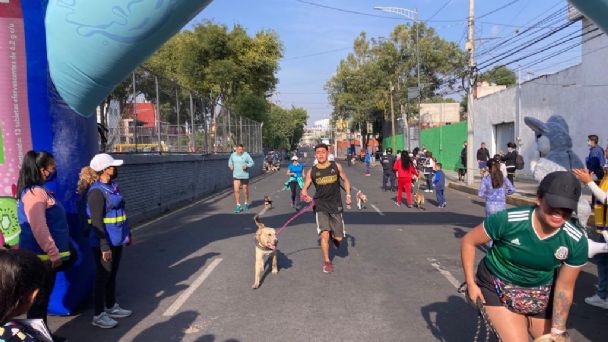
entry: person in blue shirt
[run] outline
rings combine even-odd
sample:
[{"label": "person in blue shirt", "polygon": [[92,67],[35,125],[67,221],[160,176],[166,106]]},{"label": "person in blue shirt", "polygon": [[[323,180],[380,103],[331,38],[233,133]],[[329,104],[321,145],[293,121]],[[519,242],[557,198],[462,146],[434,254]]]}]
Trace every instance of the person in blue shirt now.
[{"label": "person in blue shirt", "polygon": [[369,151],[366,151],[365,158],[364,156],[364,160],[366,167],[365,177],[366,176],[371,176],[370,170],[371,166],[371,155]]},{"label": "person in blue shirt", "polygon": [[435,189],[436,197],[438,204],[438,208],[445,208],[447,204],[445,200],[444,194],[445,186],[445,175],[442,170],[442,163],[435,163],[435,168],[434,166],[435,172],[433,178],[433,185]]},{"label": "person in blue shirt", "polygon": [[603,167],[605,163],[605,154],[603,149],[598,145],[599,139],[597,135],[589,135],[588,138],[589,154],[586,160],[586,166],[588,170],[596,176],[598,180],[602,179],[604,175]]},{"label": "person in blue shirt", "polygon": [[[244,151],[244,146],[240,144],[236,146],[236,151],[232,153],[229,159],[228,165],[233,174],[233,184],[235,203],[234,213],[239,213],[242,211],[248,211],[249,207],[249,186],[248,188],[249,180],[249,168],[254,167],[254,161],[248,153]],[[240,202],[240,189],[242,186],[245,201],[242,208]]]},{"label": "person in blue shirt", "polygon": [[289,176],[289,180],[285,183],[285,187],[291,190],[292,209],[293,208],[297,210],[299,206],[299,193],[304,184],[304,181],[302,175],[304,166],[299,163],[299,158],[295,155],[291,158],[292,162],[288,167],[287,176]]}]

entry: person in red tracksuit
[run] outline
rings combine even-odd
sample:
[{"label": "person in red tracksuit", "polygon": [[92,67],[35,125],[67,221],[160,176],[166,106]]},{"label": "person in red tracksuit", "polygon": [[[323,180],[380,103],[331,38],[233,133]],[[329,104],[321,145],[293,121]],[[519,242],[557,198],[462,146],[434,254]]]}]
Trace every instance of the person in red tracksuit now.
[{"label": "person in red tracksuit", "polygon": [[397,172],[397,185],[398,189],[397,196],[397,204],[401,207],[402,197],[402,193],[405,189],[407,201],[407,207],[411,208],[412,199],[411,196],[411,189],[412,179],[414,176],[418,177],[418,173],[413,164],[410,158],[408,151],[402,151],[400,159],[395,161],[393,166],[393,170]]}]

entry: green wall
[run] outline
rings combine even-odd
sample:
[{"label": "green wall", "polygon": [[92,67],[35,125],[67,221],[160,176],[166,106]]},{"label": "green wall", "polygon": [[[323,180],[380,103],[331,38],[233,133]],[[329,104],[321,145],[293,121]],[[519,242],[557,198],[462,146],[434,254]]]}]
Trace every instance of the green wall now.
[{"label": "green wall", "polygon": [[392,144],[392,136],[384,137],[382,143],[382,148],[384,152],[387,148],[392,147],[393,149],[393,153],[397,153],[395,151],[402,150],[404,145],[403,142],[403,134],[397,134],[396,137],[396,143],[394,147]]},{"label": "green wall", "polygon": [[460,153],[463,147],[463,143],[467,137],[467,126],[466,122],[460,122],[460,123],[422,130],[421,135],[421,144],[426,146],[427,150],[431,151],[438,162],[442,163],[444,170],[456,170],[460,164]]}]

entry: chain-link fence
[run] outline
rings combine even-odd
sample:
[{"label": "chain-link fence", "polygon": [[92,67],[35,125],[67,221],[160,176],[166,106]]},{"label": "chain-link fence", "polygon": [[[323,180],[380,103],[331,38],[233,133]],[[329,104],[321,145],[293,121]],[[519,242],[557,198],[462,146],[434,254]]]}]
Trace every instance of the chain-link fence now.
[{"label": "chain-link fence", "polygon": [[109,97],[100,106],[98,111],[100,139],[100,150],[110,152],[149,153],[216,153],[231,152],[236,145],[242,143],[249,152],[262,153],[262,124],[248,118],[232,113],[226,108],[219,105],[213,107],[208,99],[177,83],[143,68],[138,68],[129,78],[119,85]]}]

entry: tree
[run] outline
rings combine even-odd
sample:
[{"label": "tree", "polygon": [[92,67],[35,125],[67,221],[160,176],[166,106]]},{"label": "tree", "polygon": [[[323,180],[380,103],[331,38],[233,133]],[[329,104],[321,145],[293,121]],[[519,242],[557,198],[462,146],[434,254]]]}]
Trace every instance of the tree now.
[{"label": "tree", "polygon": [[[401,108],[416,108],[416,98],[407,98],[407,88],[417,87],[416,43],[420,46],[420,77],[422,98],[435,98],[439,90],[450,89],[458,85],[460,77],[466,70],[466,55],[455,43],[448,42],[437,36],[434,30],[423,23],[417,23],[412,26],[408,25],[397,25],[388,39],[380,37],[368,39],[364,31],[353,42],[353,52],[339,63],[335,75],[326,83],[329,99],[334,108],[332,115],[334,119],[344,118],[349,119],[352,125],[362,127],[364,136],[367,137],[366,122],[372,122],[375,129],[382,135],[381,129],[390,112],[390,96],[392,91],[396,114],[400,115]],[[418,114],[411,109],[407,114],[409,118]],[[416,40],[416,29],[420,38]]]},{"label": "tree", "polygon": [[293,107],[289,110],[276,105],[271,105],[271,109],[268,118],[265,122],[263,134],[265,146],[276,149],[283,148],[294,149],[301,138],[303,134],[303,129],[306,124],[308,116],[305,109],[297,107]]},{"label": "tree", "polygon": [[504,85],[508,87],[517,84],[517,79],[515,73],[504,65],[500,65],[495,67],[488,71],[481,74],[478,80],[499,85]]}]

